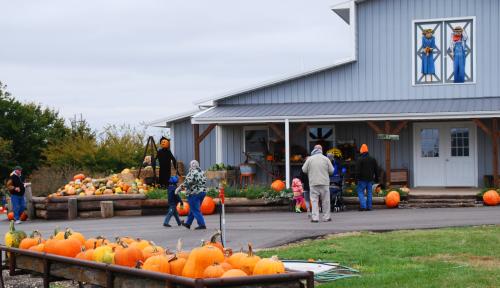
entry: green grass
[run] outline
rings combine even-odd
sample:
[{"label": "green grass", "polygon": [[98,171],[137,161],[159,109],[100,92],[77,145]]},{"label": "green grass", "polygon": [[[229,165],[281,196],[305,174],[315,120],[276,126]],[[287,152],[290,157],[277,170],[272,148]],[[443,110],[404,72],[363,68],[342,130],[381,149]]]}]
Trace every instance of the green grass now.
[{"label": "green grass", "polygon": [[320,285],[321,288],[334,287],[500,287],[500,226],[482,226],[467,228],[453,228],[430,230],[402,231],[383,233],[371,233],[367,232],[352,234],[333,236],[325,240],[306,241],[302,243],[269,251],[261,251],[259,255],[264,256],[278,255],[281,259],[307,259],[311,258],[337,262],[360,270],[362,277],[340,280],[327,284]]}]

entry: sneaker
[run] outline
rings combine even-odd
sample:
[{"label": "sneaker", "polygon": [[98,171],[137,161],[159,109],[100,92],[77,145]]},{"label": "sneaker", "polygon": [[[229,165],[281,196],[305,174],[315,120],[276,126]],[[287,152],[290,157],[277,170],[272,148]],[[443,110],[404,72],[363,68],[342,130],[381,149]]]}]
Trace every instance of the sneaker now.
[{"label": "sneaker", "polygon": [[199,226],[194,229],[195,230],[203,230],[207,229],[206,226]]},{"label": "sneaker", "polygon": [[181,222],[181,225],[187,228],[188,229],[190,229],[191,225],[186,224],[185,222]]},{"label": "sneaker", "polygon": [[295,210],[296,213],[302,213],[301,208],[300,207],[296,207]]},{"label": "sneaker", "polygon": [[311,223],[319,223],[319,221],[317,220],[311,220]]},{"label": "sneaker", "polygon": [[164,227],[173,227],[169,224],[163,224]]},{"label": "sneaker", "polygon": [[358,211],[366,211],[366,209],[364,208],[359,208]]},{"label": "sneaker", "polygon": [[326,220],[323,221],[326,222],[331,222],[333,220],[330,218]]},{"label": "sneaker", "polygon": [[15,223],[17,225],[23,223],[19,220],[16,220]]}]

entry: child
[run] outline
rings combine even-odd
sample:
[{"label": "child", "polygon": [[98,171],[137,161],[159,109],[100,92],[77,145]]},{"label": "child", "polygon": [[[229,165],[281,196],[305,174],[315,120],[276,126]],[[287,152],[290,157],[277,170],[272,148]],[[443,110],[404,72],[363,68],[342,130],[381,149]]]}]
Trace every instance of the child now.
[{"label": "child", "polygon": [[181,224],[181,221],[179,217],[179,215],[176,208],[178,203],[180,203],[180,206],[182,210],[183,208],[183,204],[182,200],[178,194],[177,189],[178,176],[171,176],[169,180],[169,185],[167,189],[168,197],[168,213],[167,213],[164,221],[163,226],[168,227],[172,227],[169,223],[172,216],[174,216],[178,226],[182,225]]},{"label": "child", "polygon": [[302,184],[302,183],[299,178],[294,178],[292,182],[292,188],[294,196],[295,204],[295,212],[298,213],[302,213],[301,208],[305,201],[303,196],[304,190]]}]

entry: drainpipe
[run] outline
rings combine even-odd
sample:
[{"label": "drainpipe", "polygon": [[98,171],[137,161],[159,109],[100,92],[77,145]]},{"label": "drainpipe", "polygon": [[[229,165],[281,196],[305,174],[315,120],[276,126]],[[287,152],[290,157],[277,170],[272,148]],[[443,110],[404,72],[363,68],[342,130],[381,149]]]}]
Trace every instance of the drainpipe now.
[{"label": "drainpipe", "polygon": [[290,130],[290,126],[289,119],[285,119],[285,161],[286,181],[286,188],[289,189],[291,181],[290,176]]}]

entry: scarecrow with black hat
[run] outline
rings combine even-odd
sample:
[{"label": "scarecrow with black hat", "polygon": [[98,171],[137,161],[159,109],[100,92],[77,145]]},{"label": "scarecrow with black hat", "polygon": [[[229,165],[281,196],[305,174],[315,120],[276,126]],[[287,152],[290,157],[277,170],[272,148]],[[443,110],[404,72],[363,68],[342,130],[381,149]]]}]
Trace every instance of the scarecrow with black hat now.
[{"label": "scarecrow with black hat", "polygon": [[461,26],[455,26],[451,35],[451,41],[449,49],[449,54],[453,62],[454,83],[464,83],[465,81],[466,47],[466,42],[468,39],[468,37],[464,30]]},{"label": "scarecrow with black hat", "polygon": [[171,168],[172,162],[175,169],[177,170],[177,162],[175,158],[170,149],[170,139],[165,137],[160,138],[160,144],[161,148],[157,151],[157,157],[159,164],[160,168],[159,173],[159,183],[161,187],[166,187],[169,185],[169,181],[171,176]]}]

